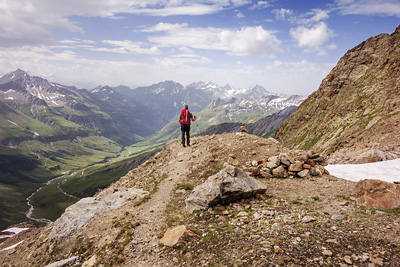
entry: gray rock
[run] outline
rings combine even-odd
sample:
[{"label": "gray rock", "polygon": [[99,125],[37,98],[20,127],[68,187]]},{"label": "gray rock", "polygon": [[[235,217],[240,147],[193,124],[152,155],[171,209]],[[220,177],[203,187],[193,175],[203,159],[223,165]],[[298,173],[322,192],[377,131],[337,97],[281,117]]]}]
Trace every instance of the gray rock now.
[{"label": "gray rock", "polygon": [[324,249],[326,250],[323,250],[322,254],[326,256],[332,256],[333,254],[330,250]]},{"label": "gray rock", "polygon": [[278,166],[280,165],[280,160],[278,156],[275,156],[271,157],[267,160],[270,162]]},{"label": "gray rock", "polygon": [[297,173],[298,176],[304,178],[308,177],[309,175],[310,177],[310,171],[307,169],[305,169]]},{"label": "gray rock", "polygon": [[305,223],[307,223],[311,222],[316,221],[316,218],[315,218],[311,216],[305,216],[302,218],[302,222]]},{"label": "gray rock", "polygon": [[276,144],[280,144],[280,142],[276,139],[272,137],[268,137],[270,138],[266,139]]},{"label": "gray rock", "polygon": [[185,201],[186,205],[186,210],[191,214],[194,210],[205,209],[222,203],[222,205],[237,201],[244,198],[250,198],[258,194],[263,194],[266,190],[266,186],[261,182],[246,174],[245,172],[238,168],[234,168],[234,176],[231,171],[232,166],[225,164],[223,169],[218,173],[210,177],[203,183],[194,188],[194,189],[190,195]]},{"label": "gray rock", "polygon": [[275,223],[271,226],[271,230],[273,231],[277,231],[275,232],[282,230],[283,228],[283,227],[282,223]]},{"label": "gray rock", "polygon": [[334,214],[336,215],[332,215],[331,218],[333,220],[344,220],[345,218],[345,216],[343,215]]},{"label": "gray rock", "polygon": [[277,178],[287,178],[289,176],[286,170],[283,166],[279,166],[279,167],[272,170],[272,175]]},{"label": "gray rock", "polygon": [[68,266],[72,264],[77,260],[78,260],[79,257],[77,256],[76,256],[60,261],[58,261],[48,265],[45,266],[47,267],[61,267]]},{"label": "gray rock", "polygon": [[87,224],[98,214],[106,210],[110,210],[118,208],[125,204],[127,201],[138,200],[149,193],[140,189],[135,189],[133,188],[116,190],[112,188],[109,188],[101,192],[96,198],[92,197],[85,198],[72,205],[67,208],[60,218],[57,219],[54,223],[49,238],[51,244],[50,251],[52,251],[59,242],[61,247],[57,249],[68,249],[68,242],[74,240],[73,233],[77,232],[81,227]]},{"label": "gray rock", "polygon": [[290,166],[291,163],[290,162],[287,158],[285,153],[281,153],[279,156],[279,158],[282,164],[287,165],[285,166]]}]

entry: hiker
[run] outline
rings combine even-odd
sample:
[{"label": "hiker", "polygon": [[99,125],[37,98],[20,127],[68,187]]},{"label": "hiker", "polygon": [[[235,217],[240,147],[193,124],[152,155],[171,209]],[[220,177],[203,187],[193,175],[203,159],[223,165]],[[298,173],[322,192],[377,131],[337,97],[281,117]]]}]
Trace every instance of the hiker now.
[{"label": "hiker", "polygon": [[182,142],[183,147],[186,147],[185,142],[185,134],[187,143],[186,141],[187,146],[190,146],[190,124],[192,119],[193,123],[196,119],[196,116],[193,116],[193,114],[189,112],[189,110],[188,105],[185,105],[183,111],[182,109],[181,114],[179,118],[179,123],[181,124]]}]

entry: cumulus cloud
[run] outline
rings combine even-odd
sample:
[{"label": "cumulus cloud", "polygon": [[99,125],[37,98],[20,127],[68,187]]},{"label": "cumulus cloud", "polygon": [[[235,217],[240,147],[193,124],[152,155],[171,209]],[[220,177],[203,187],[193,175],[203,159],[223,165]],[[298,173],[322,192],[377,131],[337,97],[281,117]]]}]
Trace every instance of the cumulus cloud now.
[{"label": "cumulus cloud", "polygon": [[296,28],[292,28],[290,31],[290,35],[296,40],[299,47],[304,47],[311,50],[316,49],[320,49],[330,38],[334,36],[334,34],[332,30],[328,28],[325,22],[321,22],[309,28],[304,26],[300,26]]},{"label": "cumulus cloud", "polygon": [[169,24],[161,23],[142,31],[154,32],[158,30],[164,34],[160,35],[149,36],[148,40],[160,47],[186,47],[195,49],[226,51],[228,54],[240,56],[271,56],[280,51],[279,47],[280,43],[274,32],[263,29],[261,26],[251,27],[247,27],[237,30],[210,27],[206,28],[191,28],[183,24]]},{"label": "cumulus cloud", "polygon": [[400,17],[400,2],[397,0],[336,0],[335,2],[340,10],[341,14],[346,15],[354,14],[359,15],[383,15]]}]

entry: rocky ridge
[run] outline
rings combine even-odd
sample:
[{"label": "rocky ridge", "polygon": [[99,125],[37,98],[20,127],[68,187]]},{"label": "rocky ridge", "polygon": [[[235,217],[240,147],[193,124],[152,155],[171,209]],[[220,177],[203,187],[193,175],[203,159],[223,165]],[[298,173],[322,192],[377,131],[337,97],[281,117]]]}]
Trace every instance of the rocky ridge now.
[{"label": "rocky ridge", "polygon": [[[318,90],[311,95],[300,106],[285,122],[280,125],[274,137],[279,140],[287,147],[297,149],[312,149],[328,155],[337,162],[360,162],[392,159],[400,157],[400,100],[400,26],[391,34],[383,34],[370,38],[346,53],[322,82]],[[358,158],[363,153],[376,155],[372,157],[364,157]]]},{"label": "rocky ridge", "polygon": [[[185,210],[185,202],[194,187],[203,183],[211,176],[219,172],[230,158],[237,160],[239,169],[254,169],[254,161],[293,153],[274,140],[243,133],[193,138],[191,147],[184,148],[175,140],[159,153],[95,196],[91,203],[102,201],[114,208],[105,208],[83,224],[71,223],[80,218],[82,210],[88,212],[95,209],[82,209],[73,216],[67,212],[59,220],[47,227],[27,230],[0,244],[0,265],[15,266],[70,266],[74,265],[91,266],[220,266],[234,265],[239,266],[380,266],[384,265],[393,266],[400,261],[398,213],[357,207],[352,188],[354,183],[336,178],[326,174],[307,178],[255,178],[266,187],[266,192],[249,199],[245,199],[188,214]],[[161,239],[166,231],[180,225],[185,226],[180,232],[184,233],[172,247],[162,244]],[[140,189],[144,196],[134,198],[133,189]],[[17,247],[2,251],[18,241],[23,241]],[[61,239],[63,230],[70,233],[67,239]],[[60,231],[55,231],[62,220],[66,222]]]}]

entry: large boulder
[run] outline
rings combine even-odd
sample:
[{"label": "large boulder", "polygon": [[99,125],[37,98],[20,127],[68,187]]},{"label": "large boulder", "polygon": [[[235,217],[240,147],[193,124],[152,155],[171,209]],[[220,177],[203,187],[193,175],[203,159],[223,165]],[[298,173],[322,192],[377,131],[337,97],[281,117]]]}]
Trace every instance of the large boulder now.
[{"label": "large boulder", "polygon": [[246,174],[243,170],[225,163],[223,169],[215,175],[209,177],[204,183],[197,186],[186,200],[186,210],[191,214],[194,210],[205,209],[220,204],[226,204],[237,201],[244,198],[250,198],[258,194],[262,194],[266,192],[266,186],[261,182]]},{"label": "large boulder", "polygon": [[394,184],[387,182],[379,180],[371,179],[365,179],[367,180],[362,180],[357,183],[354,189],[354,192],[357,198],[357,206],[364,206],[369,209],[374,208],[392,209],[396,208],[400,208],[400,185]]},{"label": "large boulder", "polygon": [[98,194],[96,198],[92,197],[84,198],[67,208],[60,218],[57,219],[52,226],[52,230],[49,236],[50,246],[50,251],[56,252],[60,255],[64,252],[68,251],[70,246],[75,242],[75,238],[74,233],[79,232],[78,230],[87,224],[98,214],[104,211],[118,208],[130,201],[134,201],[135,202],[147,195],[149,193],[140,189],[128,188],[130,189],[121,189],[109,188]]}]

